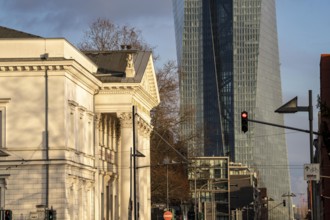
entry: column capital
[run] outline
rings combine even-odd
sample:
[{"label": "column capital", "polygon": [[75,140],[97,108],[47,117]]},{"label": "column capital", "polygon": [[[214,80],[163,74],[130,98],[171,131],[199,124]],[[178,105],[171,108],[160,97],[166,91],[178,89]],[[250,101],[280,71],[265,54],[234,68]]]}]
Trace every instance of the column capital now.
[{"label": "column capital", "polygon": [[122,112],[124,113],[120,113],[118,117],[120,121],[121,126],[124,128],[131,128],[132,126],[132,113],[130,112]]}]

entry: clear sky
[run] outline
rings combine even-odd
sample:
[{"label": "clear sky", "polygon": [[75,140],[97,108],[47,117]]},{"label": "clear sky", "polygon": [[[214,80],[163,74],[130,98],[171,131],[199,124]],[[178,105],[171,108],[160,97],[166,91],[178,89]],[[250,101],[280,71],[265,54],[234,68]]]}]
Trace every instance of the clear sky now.
[{"label": "clear sky", "polygon": [[[52,1],[30,0],[2,0],[0,4],[0,26],[8,27],[44,37],[63,37],[75,45],[81,41],[84,31],[88,28],[89,24],[99,17],[107,18],[120,25],[128,25],[140,29],[146,42],[156,47],[156,53],[161,57],[160,63],[176,59],[176,50],[174,34],[174,27],[171,0],[60,0]],[[283,103],[298,95],[298,106],[308,106],[308,89],[313,91],[313,105],[316,106],[317,95],[319,94],[319,71],[320,53],[330,53],[330,20],[329,16],[330,0],[276,0],[277,10],[278,30],[283,96]],[[287,130],[287,140],[291,179],[292,191],[298,195],[294,202],[299,203],[299,195],[306,192],[306,183],[303,179],[303,164],[310,163],[309,148],[309,138],[308,134]],[[309,130],[307,112],[285,115],[285,122],[287,126],[296,127]],[[317,109],[314,107],[314,130],[317,131]]]}]

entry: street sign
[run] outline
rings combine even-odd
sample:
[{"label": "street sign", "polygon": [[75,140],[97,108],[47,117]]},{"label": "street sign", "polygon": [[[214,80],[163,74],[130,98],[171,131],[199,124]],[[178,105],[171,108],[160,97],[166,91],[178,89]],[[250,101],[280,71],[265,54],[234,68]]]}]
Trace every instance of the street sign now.
[{"label": "street sign", "polygon": [[320,164],[318,163],[315,163],[311,164],[304,164],[304,180],[310,180],[319,181],[320,179]]},{"label": "street sign", "polygon": [[165,220],[172,220],[173,216],[173,215],[170,211],[166,211],[166,213],[165,211],[163,215],[164,219]]}]

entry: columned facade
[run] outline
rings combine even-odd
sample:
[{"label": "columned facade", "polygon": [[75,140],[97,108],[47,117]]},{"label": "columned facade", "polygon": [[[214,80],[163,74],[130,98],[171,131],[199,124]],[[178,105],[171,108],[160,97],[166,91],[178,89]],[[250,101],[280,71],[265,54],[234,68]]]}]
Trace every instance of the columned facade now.
[{"label": "columned facade", "polygon": [[[13,210],[13,219],[44,219],[44,209],[56,209],[57,219],[66,220],[124,220],[128,219],[131,182],[130,169],[131,150],[133,143],[133,135],[132,106],[136,106],[136,148],[146,157],[137,159],[137,166],[150,166],[149,136],[151,131],[150,122],[150,110],[160,103],[152,60],[151,52],[127,51],[120,51],[113,56],[130,57],[130,71],[127,76],[124,69],[121,76],[112,81],[103,79],[104,72],[99,73],[99,69],[105,70],[103,64],[98,63],[74,47],[64,39],[25,38],[15,39],[4,39],[0,37],[0,83],[7,86],[0,86],[0,144],[0,153],[5,156],[0,158],[0,207]],[[137,194],[140,219],[150,220],[151,216],[150,191],[150,168],[137,168]],[[119,66],[109,61],[105,65]],[[133,72],[135,65],[140,67]]]}]

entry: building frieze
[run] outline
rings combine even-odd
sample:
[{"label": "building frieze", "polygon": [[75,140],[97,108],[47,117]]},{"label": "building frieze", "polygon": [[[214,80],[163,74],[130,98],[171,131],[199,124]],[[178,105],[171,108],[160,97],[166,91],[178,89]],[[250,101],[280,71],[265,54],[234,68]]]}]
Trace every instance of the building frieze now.
[{"label": "building frieze", "polygon": [[137,106],[138,104],[145,114],[149,115],[150,110],[154,107],[158,105],[158,103],[156,97],[151,96],[142,86],[138,85],[137,86],[125,85],[120,86],[118,85],[113,85],[115,86],[110,86],[102,87],[98,94],[99,95],[128,95],[132,96],[134,98],[132,104]]},{"label": "building frieze", "polygon": [[69,78],[73,80],[83,86],[87,89],[94,94],[97,89],[98,91],[101,82],[92,75],[94,74],[90,72],[85,68],[78,63],[71,59],[65,60],[51,59],[46,61],[35,60],[25,61],[18,60],[14,61],[13,60],[4,62],[0,62],[0,73],[2,76],[6,76],[6,74],[10,74],[10,76],[19,76],[24,75],[24,76],[32,74],[33,75],[44,75],[46,70],[48,71],[48,75],[61,75],[65,74]]}]

